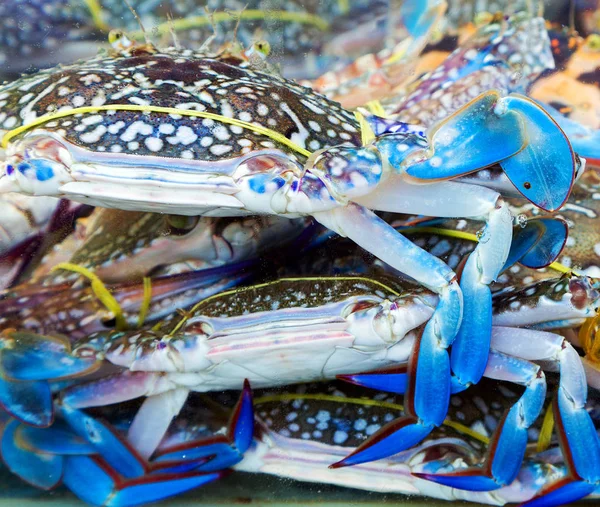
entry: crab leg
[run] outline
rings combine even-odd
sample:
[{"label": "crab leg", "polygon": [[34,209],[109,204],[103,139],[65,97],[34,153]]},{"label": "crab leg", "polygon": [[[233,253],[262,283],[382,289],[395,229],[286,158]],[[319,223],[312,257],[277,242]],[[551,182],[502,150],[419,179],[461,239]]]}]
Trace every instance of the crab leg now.
[{"label": "crab leg", "polygon": [[496,489],[513,481],[517,475],[524,455],[527,441],[527,429],[535,420],[541,410],[545,393],[545,383],[543,375],[530,365],[528,373],[526,364],[517,362],[505,353],[527,360],[550,362],[558,365],[560,372],[559,388],[554,408],[559,427],[561,443],[571,474],[570,478],[549,484],[531,503],[535,505],[553,506],[555,501],[566,502],[575,501],[592,492],[600,479],[600,446],[594,426],[584,407],[587,399],[587,386],[584,372],[579,356],[567,340],[558,335],[535,330],[494,327],[492,346],[502,353],[488,363],[485,375],[501,380],[509,380],[526,385],[527,389],[523,396],[504,418],[492,441],[486,462],[482,467],[462,470],[449,474],[428,474],[426,478],[445,485],[472,490],[483,490]]},{"label": "crab leg", "polygon": [[454,338],[462,318],[462,295],[454,274],[442,261],[416,246],[366,208],[351,204],[346,207],[314,215],[318,220],[340,234],[348,237],[393,267],[415,279],[439,295],[438,307],[426,325],[420,340],[419,353],[415,355],[415,405],[410,414],[398,420],[394,432],[368,446],[359,448],[356,452],[335,465],[339,467],[378,459],[411,447],[442,423],[446,415],[450,396],[450,368],[447,350]]},{"label": "crab leg", "polygon": [[61,412],[68,424],[60,422],[48,429],[27,428],[14,419],[8,423],[2,439],[2,455],[11,470],[29,483],[47,489],[56,486],[61,480],[81,499],[94,505],[131,506],[163,499],[194,488],[217,479],[224,474],[223,470],[239,462],[252,442],[254,419],[250,386],[246,381],[240,398],[233,411],[226,434],[194,441],[192,445],[182,445],[162,450],[155,461],[149,463],[144,460],[109,426],[79,411],[63,406]]},{"label": "crab leg", "polygon": [[178,415],[186,400],[189,392],[187,389],[179,388],[157,395],[148,397],[144,402],[138,411],[129,429],[127,438],[129,443],[134,447],[141,456],[147,459],[153,454],[172,421],[172,419]]}]

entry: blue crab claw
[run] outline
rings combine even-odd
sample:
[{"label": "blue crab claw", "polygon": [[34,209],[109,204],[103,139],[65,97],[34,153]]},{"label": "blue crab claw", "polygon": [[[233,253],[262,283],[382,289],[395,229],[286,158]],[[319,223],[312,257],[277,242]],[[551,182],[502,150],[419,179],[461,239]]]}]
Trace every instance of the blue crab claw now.
[{"label": "blue crab claw", "polygon": [[45,381],[21,382],[13,382],[0,378],[0,403],[4,409],[14,417],[25,423],[35,426],[42,427],[47,427],[51,425],[54,417],[52,401],[52,394],[49,384]]},{"label": "blue crab claw", "polygon": [[0,351],[0,372],[6,379],[24,381],[36,381],[75,376],[90,373],[99,367],[100,363],[93,358],[80,358],[72,356],[70,342],[65,336],[46,336],[28,332],[5,331],[2,335],[3,347]]},{"label": "blue crab claw", "polygon": [[552,106],[536,100],[536,102],[548,112],[566,134],[575,152],[582,157],[598,162],[600,159],[600,130],[590,128],[570,119],[562,114]]},{"label": "blue crab claw", "polygon": [[553,404],[553,408],[559,442],[568,470],[568,476],[546,486],[531,500],[520,505],[530,507],[551,507],[575,502],[594,492],[600,483],[600,443],[593,423],[584,406],[578,406],[565,389],[559,389]]},{"label": "blue crab claw", "polygon": [[155,455],[154,462],[158,465],[167,462],[178,462],[208,458],[205,463],[200,463],[195,469],[199,471],[210,472],[230,467],[241,461],[243,455],[251,445],[254,431],[254,415],[252,399],[252,392],[248,381],[246,379],[243,390],[231,416],[226,434],[190,442],[162,450]]},{"label": "blue crab claw", "polygon": [[223,476],[223,472],[205,474],[196,472],[155,474],[129,479],[123,479],[99,457],[77,456],[70,456],[65,459],[65,468],[63,478],[64,484],[76,495],[84,501],[93,505],[117,507],[130,507],[160,500],[173,496],[216,480]]},{"label": "blue crab claw", "polygon": [[502,272],[518,262],[530,268],[535,269],[546,267],[557,259],[564,247],[568,236],[568,224],[560,218],[548,218],[542,217],[528,220],[524,227],[518,225],[513,228],[513,237],[508,257],[501,271]]},{"label": "blue crab claw", "polygon": [[55,487],[59,484],[63,474],[64,456],[44,453],[29,448],[27,439],[23,440],[20,436],[21,423],[16,420],[11,420],[5,426],[0,445],[3,461],[10,471],[28,483],[39,488],[47,490]]},{"label": "blue crab claw", "polygon": [[420,152],[406,159],[408,175],[417,179],[430,180],[447,179],[470,173],[499,162],[508,177],[521,194],[541,209],[551,211],[559,208],[567,199],[574,181],[577,162],[569,141],[555,121],[537,104],[524,96],[514,95],[503,98],[494,90],[481,95],[432,129],[428,136],[430,146],[425,156]]},{"label": "blue crab claw", "polygon": [[575,154],[567,137],[552,117],[543,109],[529,98],[514,95],[504,99],[503,109],[519,113],[525,125],[527,143],[523,150],[514,156],[500,162],[501,167],[516,188],[524,197],[543,210],[552,211],[559,209],[567,200],[574,182],[578,163]]},{"label": "blue crab claw", "polygon": [[349,374],[337,375],[335,378],[355,385],[398,394],[405,394],[408,383],[407,364],[402,366],[379,369],[374,371],[355,374]]}]

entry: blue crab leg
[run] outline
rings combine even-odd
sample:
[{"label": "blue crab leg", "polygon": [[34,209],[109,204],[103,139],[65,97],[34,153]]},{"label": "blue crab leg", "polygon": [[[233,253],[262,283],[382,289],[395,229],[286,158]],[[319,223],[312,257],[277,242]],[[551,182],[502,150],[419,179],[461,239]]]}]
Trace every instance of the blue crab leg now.
[{"label": "blue crab leg", "polygon": [[154,458],[154,462],[158,464],[174,461],[178,462],[191,459],[195,460],[210,456],[214,456],[210,461],[197,467],[196,471],[211,472],[230,467],[241,461],[243,455],[250,447],[254,432],[254,415],[251,389],[249,383],[245,380],[243,390],[230,418],[227,428],[227,434],[190,442],[160,450]]},{"label": "blue crab leg", "polygon": [[420,441],[445,420],[450,396],[450,373],[447,349],[453,341],[462,318],[462,295],[454,273],[440,260],[424,251],[405,238],[392,227],[369,210],[353,203],[346,207],[315,214],[315,218],[331,229],[350,239],[396,269],[410,276],[438,294],[439,302],[434,314],[426,325],[413,354],[414,366],[414,395],[415,405],[407,416],[398,419],[392,431],[385,435],[377,435],[368,440],[365,446],[361,446],[350,456],[334,465],[338,467],[375,460],[405,450]]},{"label": "blue crab leg", "polygon": [[447,474],[416,474],[421,478],[430,480],[447,486],[474,491],[488,491],[498,489],[511,483],[518,476],[525,453],[528,437],[528,429],[535,421],[542,410],[546,392],[546,382],[545,377],[539,366],[527,361],[494,351],[491,351],[485,376],[499,380],[506,380],[523,385],[526,389],[522,396],[505,415],[500,422],[490,442],[487,456],[482,466],[463,469]]},{"label": "blue crab leg", "polygon": [[[361,202],[380,210],[399,212],[407,211],[430,216],[459,216],[486,219],[486,228],[480,241],[468,260],[463,272],[460,284],[464,300],[464,314],[458,335],[452,346],[451,364],[454,374],[465,387],[479,381],[485,369],[489,350],[489,342],[491,334],[492,306],[489,284],[497,277],[508,257],[512,233],[512,218],[507,205],[496,192],[455,182],[446,182],[428,185],[408,185],[400,179],[390,178],[386,185]],[[445,343],[430,331],[438,325],[433,319],[425,328],[416,361],[414,390],[409,389],[409,398],[414,399],[417,419],[426,423],[419,423],[420,434],[427,434],[423,425],[430,428],[444,420],[447,401],[440,399],[449,394],[446,383],[440,392],[431,382],[435,379],[438,383],[444,372],[445,359],[440,355]],[[422,273],[408,272],[405,266],[395,266],[375,250],[372,241],[368,247],[370,251],[404,273],[408,274],[427,287],[427,277]],[[362,454],[373,442],[383,437],[382,433],[375,435],[355,451]],[[393,447],[389,442],[379,446],[382,451],[387,447],[386,453],[396,449],[401,450],[400,438]],[[345,221],[340,229],[350,237]],[[438,314],[445,317],[443,301]],[[398,426],[396,431],[409,432],[404,426]],[[417,435],[411,435],[406,442],[413,442]],[[351,237],[356,243],[361,244],[360,238]],[[407,424],[408,419],[403,419],[401,424]],[[438,293],[439,288],[429,287]],[[391,424],[385,431],[391,431]],[[438,336],[444,336],[443,330]]]},{"label": "blue crab leg", "polygon": [[519,192],[538,207],[550,211],[560,208],[568,198],[575,176],[576,159],[568,139],[549,114],[534,102],[524,96],[514,95],[502,99],[496,91],[490,91],[478,97],[432,129],[428,134],[430,147],[425,158],[419,154],[405,161],[406,173],[412,177],[424,180],[435,180],[453,178],[498,163]]},{"label": "blue crab leg", "polygon": [[93,505],[117,507],[128,507],[158,501],[198,487],[218,479],[223,476],[225,472],[208,473],[208,474],[196,472],[156,474],[126,480],[118,476],[100,457],[76,456],[71,456],[66,458],[63,482],[74,494],[84,501]]},{"label": "blue crab leg", "polygon": [[[545,506],[554,505],[552,498],[561,498],[561,502],[578,500],[595,489],[600,478],[600,444],[593,424],[585,408],[587,389],[585,374],[578,354],[564,337],[551,333],[526,329],[495,327],[491,346],[503,353],[518,357],[527,361],[534,360],[554,363],[559,366],[560,376],[558,393],[554,408],[559,425],[559,435],[562,440],[561,445],[571,472],[571,479],[550,484],[539,493],[535,505]],[[489,450],[487,462],[479,469],[467,469],[450,474],[430,475],[423,477],[445,485],[466,489],[493,489],[512,482],[519,472],[527,441],[527,429],[533,422],[541,410],[545,393],[545,381],[537,372],[537,367],[531,371],[531,382],[521,373],[526,371],[512,357],[510,361],[490,361],[485,376],[521,383],[528,383],[537,389],[531,391],[528,387],[523,396],[509,412],[497,430]]]}]

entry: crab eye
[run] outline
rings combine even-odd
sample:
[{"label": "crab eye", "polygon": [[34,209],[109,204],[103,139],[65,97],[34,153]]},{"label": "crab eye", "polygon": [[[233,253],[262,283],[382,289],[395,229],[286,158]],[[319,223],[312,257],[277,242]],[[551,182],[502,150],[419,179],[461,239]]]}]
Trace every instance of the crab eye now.
[{"label": "crab eye", "polygon": [[177,235],[181,235],[186,234],[195,228],[199,221],[199,217],[197,216],[167,215],[167,222],[171,229],[171,234]]}]

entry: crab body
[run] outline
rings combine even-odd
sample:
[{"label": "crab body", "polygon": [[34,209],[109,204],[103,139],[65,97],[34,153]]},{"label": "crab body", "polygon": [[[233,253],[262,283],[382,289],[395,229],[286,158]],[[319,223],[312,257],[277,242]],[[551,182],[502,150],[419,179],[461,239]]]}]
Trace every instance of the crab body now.
[{"label": "crab body", "polygon": [[[388,454],[408,448],[432,431],[445,417],[454,378],[464,388],[478,381],[485,372],[491,337],[492,305],[489,287],[508,259],[512,234],[511,212],[499,194],[480,186],[448,181],[498,162],[519,192],[544,209],[558,209],[567,198],[578,163],[564,134],[540,107],[522,96],[501,97],[495,90],[482,94],[425,133],[400,122],[386,122],[374,117],[362,121],[335,103],[288,80],[258,71],[230,55],[213,58],[185,50],[133,46],[125,50],[58,70],[43,71],[6,86],[0,95],[7,103],[4,140],[7,156],[0,185],[5,190],[63,196],[108,207],[209,216],[268,214],[288,217],[311,216],[334,232],[347,237],[438,295],[438,303],[419,340],[409,392],[415,407],[400,423]],[[371,210],[476,218],[487,223],[484,237],[466,263],[460,286],[454,273],[442,261],[416,247]],[[148,374],[130,377],[141,394],[161,392],[163,379]],[[362,461],[377,459],[379,452],[371,453],[366,445]],[[477,351],[477,360],[465,360],[467,351]],[[446,353],[456,336],[452,361]]]}]

